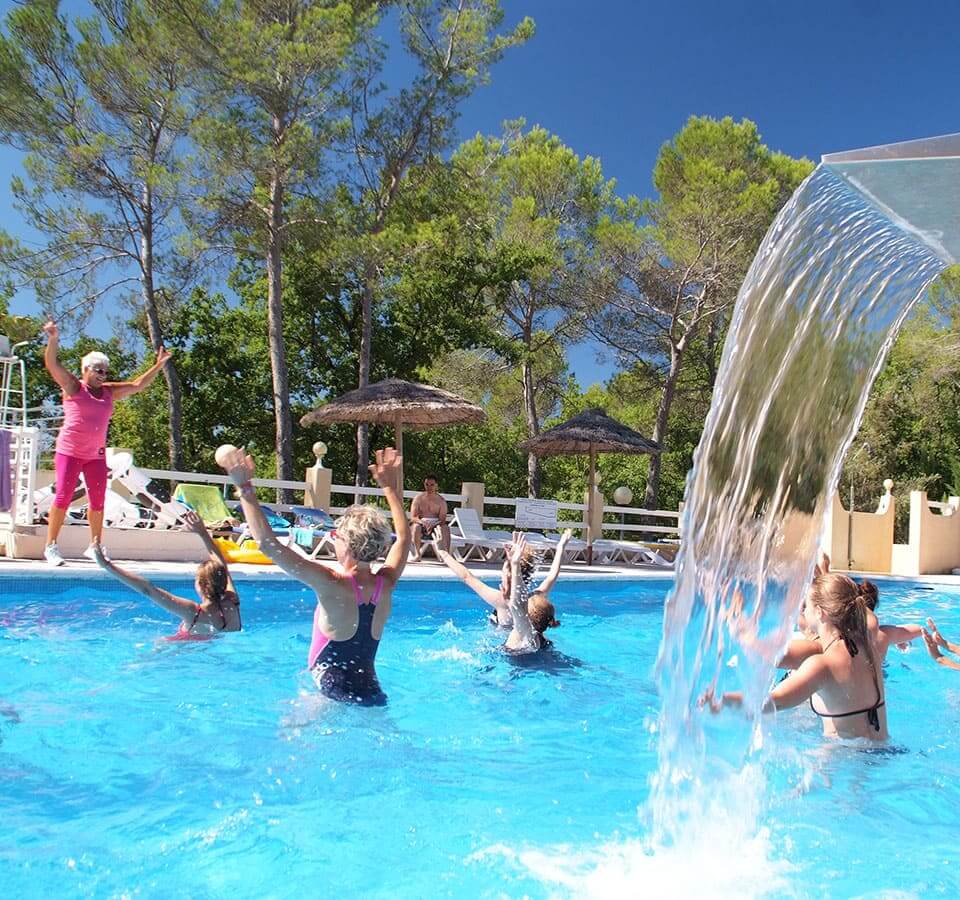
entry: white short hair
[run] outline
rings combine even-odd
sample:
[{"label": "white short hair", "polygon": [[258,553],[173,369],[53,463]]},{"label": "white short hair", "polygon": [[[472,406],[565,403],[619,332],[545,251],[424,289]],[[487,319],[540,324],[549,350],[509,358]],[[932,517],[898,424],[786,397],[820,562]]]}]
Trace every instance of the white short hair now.
[{"label": "white short hair", "polygon": [[98,351],[93,351],[84,355],[81,361],[81,371],[99,364],[109,368],[109,357]]}]

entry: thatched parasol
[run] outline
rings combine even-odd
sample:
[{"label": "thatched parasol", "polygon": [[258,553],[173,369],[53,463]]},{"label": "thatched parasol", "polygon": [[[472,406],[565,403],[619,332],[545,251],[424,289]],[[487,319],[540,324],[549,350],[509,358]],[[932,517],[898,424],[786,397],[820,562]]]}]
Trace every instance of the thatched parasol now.
[{"label": "thatched parasol", "polygon": [[593,521],[596,457],[596,453],[657,454],[663,451],[659,445],[607,415],[604,409],[595,408],[585,410],[567,421],[521,443],[521,448],[538,456],[589,454],[588,504],[587,509],[588,562],[592,562],[592,535],[589,525]]},{"label": "thatched parasol", "polygon": [[348,422],[390,424],[394,427],[397,452],[402,454],[402,436],[404,427],[421,430],[448,425],[482,423],[485,419],[485,413],[480,407],[461,397],[437,387],[391,378],[353,390],[301,417],[301,425],[305,426]]}]

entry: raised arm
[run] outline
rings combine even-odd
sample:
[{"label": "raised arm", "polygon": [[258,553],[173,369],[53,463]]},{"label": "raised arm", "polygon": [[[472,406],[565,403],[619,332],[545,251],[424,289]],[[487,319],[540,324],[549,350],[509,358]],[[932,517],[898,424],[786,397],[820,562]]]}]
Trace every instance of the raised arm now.
[{"label": "raised arm", "polygon": [[879,632],[881,639],[884,643],[884,650],[888,649],[892,644],[906,644],[922,636],[922,626],[918,624],[910,624],[901,626],[885,625],[879,626]]},{"label": "raised arm", "polygon": [[391,513],[396,539],[388,552],[384,566],[380,569],[380,573],[395,582],[400,577],[407,561],[411,537],[411,531],[402,500],[402,486],[400,482],[402,467],[402,458],[394,448],[388,447],[382,450],[377,450],[375,456],[376,462],[368,468],[370,473],[384,491]]},{"label": "raised arm", "polygon": [[572,529],[566,529],[562,534],[558,542],[549,572],[544,580],[538,587],[538,592],[548,595],[554,586],[559,575],[560,570],[566,545],[572,536]]},{"label": "raised arm", "polygon": [[509,599],[509,607],[513,622],[513,628],[506,645],[511,649],[539,649],[536,633],[528,617],[527,598],[525,593],[521,571],[521,563],[526,545],[525,535],[521,532],[514,532],[513,539],[508,552],[508,558],[511,569],[511,591]]},{"label": "raised arm", "polygon": [[[764,712],[794,707],[809,699],[823,684],[827,676],[827,670],[822,658],[822,654],[818,654],[804,661],[797,670],[790,674],[773,689],[762,707]],[[700,699],[700,706],[709,705],[712,712],[718,712],[725,706],[741,707],[743,703],[743,692],[726,692],[717,700],[711,688]]]},{"label": "raised arm", "polygon": [[57,324],[51,319],[42,327],[47,336],[47,342],[44,354],[44,364],[53,379],[67,395],[71,396],[79,390],[79,380],[58,361],[59,332]]},{"label": "raised arm", "polygon": [[960,664],[946,656],[942,653],[941,646],[945,646],[952,650],[955,645],[951,645],[944,641],[936,630],[934,625],[934,633],[928,632],[925,628],[923,631],[923,637],[928,652],[935,662],[945,667],[960,670]]},{"label": "raised arm", "polygon": [[251,481],[255,471],[253,459],[243,448],[232,450],[223,457],[221,464],[239,490],[242,508],[248,525],[262,552],[284,571],[296,579],[319,591],[337,580],[337,575],[324,565],[309,559],[281,543],[273,532],[258,503]]},{"label": "raised arm", "polygon": [[99,566],[122,583],[158,604],[162,608],[188,622],[192,620],[196,612],[197,604],[188,600],[177,597],[162,589],[158,588],[139,576],[124,570],[105,558],[99,541],[94,541],[93,546],[96,560]]},{"label": "raised arm", "polygon": [[508,604],[500,590],[489,586],[472,574],[463,564],[458,561],[447,551],[438,548],[437,554],[440,559],[450,570],[485,602],[497,609],[507,608]]},{"label": "raised arm", "polygon": [[172,355],[171,353],[161,346],[157,353],[156,362],[145,372],[132,380],[124,382],[112,382],[105,385],[110,388],[114,399],[121,399],[138,393],[149,387]]},{"label": "raised arm", "polygon": [[936,624],[932,618],[927,618],[927,627],[931,636],[936,644],[942,648],[946,649],[955,654],[960,654],[960,645],[954,644],[946,640],[939,631]]},{"label": "raised arm", "polygon": [[808,658],[822,652],[822,644],[816,639],[797,638],[790,641],[785,652],[778,662],[778,668],[785,669],[796,669]]},{"label": "raised arm", "polygon": [[227,589],[237,595],[235,586],[229,573],[229,566],[219,547],[214,541],[202,519],[195,511],[189,510],[180,517],[187,530],[198,535],[204,544],[210,558],[221,563],[227,571]]}]

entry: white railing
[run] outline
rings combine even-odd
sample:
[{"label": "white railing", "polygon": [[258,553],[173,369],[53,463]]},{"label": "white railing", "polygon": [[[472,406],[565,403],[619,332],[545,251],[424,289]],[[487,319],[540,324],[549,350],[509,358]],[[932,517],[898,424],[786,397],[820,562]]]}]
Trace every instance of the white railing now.
[{"label": "white railing", "polygon": [[[679,536],[679,512],[670,510],[651,510],[635,507],[603,506],[603,531],[609,533],[654,534],[672,540]],[[204,473],[145,468],[139,470],[150,479],[199,484],[214,484],[222,487],[225,501],[232,509],[240,505],[229,490],[231,479],[225,474]],[[346,503],[331,505],[327,512],[333,515],[341,514],[358,497],[383,498],[383,490],[377,487],[362,487],[354,485],[332,484],[330,488],[331,497],[349,497]],[[484,498],[484,512],[481,518],[484,525],[513,527],[516,516],[495,515],[487,512],[488,507],[515,509],[519,498],[488,496]],[[557,529],[585,529],[586,506],[582,503],[559,501]],[[305,481],[255,478],[251,480],[254,487],[272,490],[285,489],[304,494],[309,486]],[[441,496],[453,507],[461,505],[462,495],[442,492]],[[278,512],[290,511],[294,505],[266,502],[261,504]],[[664,524],[650,524],[625,520],[629,518],[641,517],[665,520]],[[405,490],[403,496],[405,500],[412,500],[420,491]]]}]

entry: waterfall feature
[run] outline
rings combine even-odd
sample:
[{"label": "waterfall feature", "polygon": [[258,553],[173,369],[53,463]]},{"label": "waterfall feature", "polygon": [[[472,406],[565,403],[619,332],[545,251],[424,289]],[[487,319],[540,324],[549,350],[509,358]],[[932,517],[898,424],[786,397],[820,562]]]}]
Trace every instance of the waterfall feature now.
[{"label": "waterfall feature", "polygon": [[[812,573],[819,535],[846,448],[854,437],[874,379],[906,314],[940,271],[960,257],[960,134],[946,137],[829,156],[801,186],[770,228],[740,290],[710,410],[688,485],[675,587],[667,602],[659,668],[661,699],[659,769],[650,803],[657,840],[670,845],[718,811],[726,815],[726,794],[742,791],[745,765],[761,739],[760,710]],[[698,706],[698,699],[708,690],[744,690],[746,716],[724,713],[721,730]],[[740,805],[756,819],[756,799]]]}]

